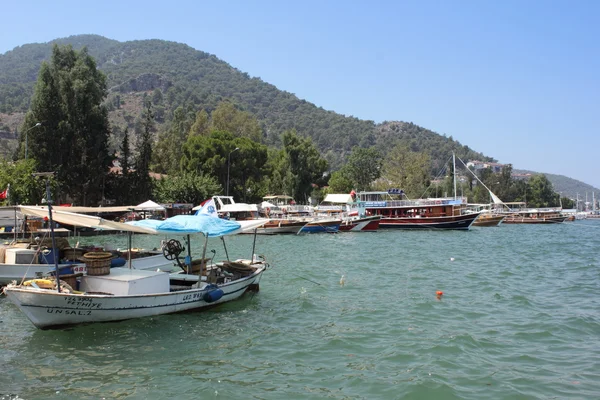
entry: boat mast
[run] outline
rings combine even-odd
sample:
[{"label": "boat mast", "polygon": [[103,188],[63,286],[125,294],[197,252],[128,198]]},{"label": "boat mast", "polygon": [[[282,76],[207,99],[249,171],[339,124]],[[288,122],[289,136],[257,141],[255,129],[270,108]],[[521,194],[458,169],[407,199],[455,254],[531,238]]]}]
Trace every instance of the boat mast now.
[{"label": "boat mast", "polygon": [[456,200],[457,191],[456,188],[456,169],[455,158],[455,154],[453,151],[453,182],[454,196],[454,200]]},{"label": "boat mast", "polygon": [[52,244],[52,249],[54,261],[55,269],[55,274],[57,287],[57,291],[61,293],[59,272],[58,263],[58,253],[57,255],[55,236],[53,219],[52,212],[52,203],[51,192],[49,182],[49,177],[53,176],[55,172],[44,172],[42,173],[33,173],[32,176],[46,177],[46,201],[48,208],[49,219],[50,229]]}]

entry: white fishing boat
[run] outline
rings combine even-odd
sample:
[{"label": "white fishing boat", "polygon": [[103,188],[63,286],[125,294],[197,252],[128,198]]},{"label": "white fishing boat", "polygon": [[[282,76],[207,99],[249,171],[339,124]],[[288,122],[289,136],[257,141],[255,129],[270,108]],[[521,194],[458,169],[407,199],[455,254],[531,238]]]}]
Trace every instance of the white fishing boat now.
[{"label": "white fishing boat", "polygon": [[[254,255],[254,240],[251,259],[237,259],[204,265],[197,274],[172,273],[124,268],[88,268],[88,274],[79,278],[77,289],[58,279],[34,279],[19,283],[14,282],[4,288],[4,293],[30,320],[37,328],[46,329],[79,324],[123,320],[212,307],[238,298],[248,290],[257,290],[262,274],[268,266],[264,258]],[[205,260],[208,237],[221,237],[257,227],[265,221],[229,221],[205,215],[179,215],[162,221],[154,220],[143,220],[120,225],[119,229],[154,234],[204,235],[205,239],[202,256]],[[53,220],[51,207],[48,208],[49,219]]]}]

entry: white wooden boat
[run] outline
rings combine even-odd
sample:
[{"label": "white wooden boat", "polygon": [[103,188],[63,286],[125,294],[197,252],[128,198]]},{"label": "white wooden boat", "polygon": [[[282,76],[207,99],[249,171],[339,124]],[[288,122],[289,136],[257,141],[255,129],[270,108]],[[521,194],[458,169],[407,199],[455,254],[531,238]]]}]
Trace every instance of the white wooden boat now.
[{"label": "white wooden boat", "polygon": [[247,272],[241,273],[237,270],[227,270],[227,266],[215,265],[209,271],[209,276],[214,277],[217,284],[199,280],[199,276],[122,268],[112,268],[109,275],[101,276],[85,276],[81,278],[80,291],[72,291],[63,285],[61,293],[53,288],[36,288],[31,284],[27,286],[10,284],[4,290],[6,295],[30,320],[35,326],[41,329],[55,328],[84,323],[115,321],[159,315],[209,307],[236,299],[250,289],[256,288],[267,265],[264,261],[256,261],[252,263],[247,263]]},{"label": "white wooden boat", "polygon": [[[4,293],[31,321],[38,328],[45,329],[85,323],[115,321],[206,308],[236,299],[248,290],[257,289],[262,274],[268,266],[264,258],[253,256],[251,260],[238,259],[211,264],[201,268],[197,275],[110,267],[107,275],[89,275],[80,277],[78,290],[57,279],[34,279],[19,283],[11,283],[4,288]],[[119,229],[158,234],[202,234],[206,238],[202,255],[205,260],[208,238],[239,233],[246,229],[254,229],[266,221],[244,221],[240,223],[204,215],[192,216],[179,215],[163,221],[145,220],[119,225]],[[52,210],[48,213],[52,222]]]}]

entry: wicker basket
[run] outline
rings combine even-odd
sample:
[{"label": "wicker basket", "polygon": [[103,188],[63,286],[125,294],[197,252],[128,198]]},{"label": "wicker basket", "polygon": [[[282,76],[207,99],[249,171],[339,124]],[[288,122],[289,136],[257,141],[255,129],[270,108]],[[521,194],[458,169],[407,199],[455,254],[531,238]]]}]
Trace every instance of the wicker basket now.
[{"label": "wicker basket", "polygon": [[75,274],[70,274],[60,275],[59,278],[70,286],[75,290],[77,290],[77,278],[83,276],[83,274],[82,273],[79,273]]},{"label": "wicker basket", "polygon": [[70,248],[70,247],[64,249],[64,259],[71,261],[78,260],[85,254],[85,250],[81,248]]},{"label": "wicker basket", "polygon": [[110,274],[111,263],[113,256],[111,253],[105,252],[89,252],[84,254],[82,260],[86,263],[87,275],[99,276],[100,275],[106,275]]}]

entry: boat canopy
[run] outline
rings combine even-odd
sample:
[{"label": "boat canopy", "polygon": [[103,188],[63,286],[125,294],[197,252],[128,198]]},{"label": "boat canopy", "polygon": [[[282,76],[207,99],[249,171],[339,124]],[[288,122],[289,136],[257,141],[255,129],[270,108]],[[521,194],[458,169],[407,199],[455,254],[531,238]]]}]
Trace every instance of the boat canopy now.
[{"label": "boat canopy", "polygon": [[[138,205],[122,206],[94,207],[72,206],[52,206],[53,211],[63,211],[73,213],[111,213],[137,211],[141,212],[146,211],[165,211],[166,208],[150,200]],[[47,206],[34,206],[38,208],[47,210]]]},{"label": "boat canopy", "polygon": [[353,201],[352,196],[349,194],[327,194],[325,198],[321,204],[345,204],[352,203]]},{"label": "boat canopy", "polygon": [[[158,220],[144,220],[122,223],[108,220],[100,217],[62,211],[52,208],[52,216],[54,221],[62,224],[106,230],[114,230],[127,232],[151,234],[194,234],[201,233],[210,237],[222,236],[229,234],[235,234],[254,229],[265,224],[269,219],[260,219],[248,221],[230,221],[205,215],[178,215],[162,221]],[[18,206],[17,209],[24,215],[42,218],[49,216],[47,207],[27,206]]]},{"label": "boat canopy", "polygon": [[[156,231],[144,227],[134,226],[101,218],[101,217],[87,215],[57,210],[53,206],[52,215],[54,221],[62,224],[106,230],[114,230],[140,233],[155,234]],[[29,206],[18,206],[17,208],[23,215],[41,218],[48,217],[49,215],[47,207]]]},{"label": "boat canopy", "polygon": [[154,230],[155,233],[172,234],[194,234],[201,233],[209,237],[217,237],[226,235],[239,233],[256,228],[265,224],[269,219],[262,219],[246,221],[232,221],[214,217],[209,215],[200,214],[198,215],[178,215],[162,221],[158,220],[144,220],[127,222],[126,225],[141,227]]}]

